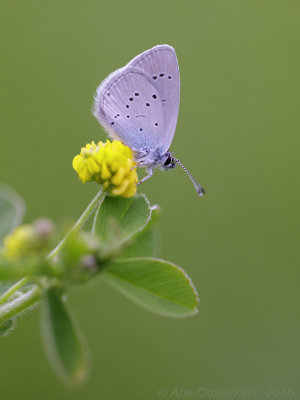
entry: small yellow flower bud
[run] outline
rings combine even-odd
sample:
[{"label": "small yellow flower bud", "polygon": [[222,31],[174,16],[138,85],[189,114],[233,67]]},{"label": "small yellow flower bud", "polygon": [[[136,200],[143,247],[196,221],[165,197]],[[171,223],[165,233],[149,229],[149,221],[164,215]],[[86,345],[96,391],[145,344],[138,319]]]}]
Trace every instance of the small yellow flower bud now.
[{"label": "small yellow flower bud", "polygon": [[4,238],[4,246],[2,254],[9,259],[17,259],[26,257],[30,257],[47,250],[48,243],[53,234],[54,230],[54,226],[52,222],[46,218],[42,218],[37,220],[32,224],[25,224],[18,227],[9,235]]},{"label": "small yellow flower bud", "polygon": [[111,142],[107,139],[106,143],[100,142],[96,145],[93,141],[81,149],[80,154],[75,156],[72,163],[74,169],[83,183],[91,181],[95,181],[103,186],[104,190],[115,196],[130,197],[135,196],[138,179],[136,171],[136,164],[134,160],[132,150],[119,141],[115,141]]},{"label": "small yellow flower bud", "polygon": [[32,251],[36,246],[38,242],[38,236],[33,226],[28,224],[29,225],[23,225],[18,227],[13,231],[11,235],[7,236],[4,240],[4,254],[7,258],[12,259],[19,258],[32,252]]}]

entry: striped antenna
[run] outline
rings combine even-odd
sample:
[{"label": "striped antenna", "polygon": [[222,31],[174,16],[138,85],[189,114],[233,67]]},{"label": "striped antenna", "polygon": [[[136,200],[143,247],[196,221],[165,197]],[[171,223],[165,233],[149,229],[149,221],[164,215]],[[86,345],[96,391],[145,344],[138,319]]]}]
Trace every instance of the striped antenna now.
[{"label": "striped antenna", "polygon": [[173,157],[173,158],[176,162],[177,163],[181,166],[192,182],[199,196],[203,196],[205,194],[205,190],[204,189],[194,178],[188,170],[181,162],[180,160]]}]

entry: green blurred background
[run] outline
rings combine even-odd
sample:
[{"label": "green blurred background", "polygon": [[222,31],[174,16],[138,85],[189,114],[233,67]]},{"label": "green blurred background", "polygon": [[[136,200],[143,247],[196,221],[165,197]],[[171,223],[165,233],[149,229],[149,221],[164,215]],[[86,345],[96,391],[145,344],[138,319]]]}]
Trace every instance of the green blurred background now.
[{"label": "green blurred background", "polygon": [[171,150],[181,159],[207,190],[207,196],[200,199],[182,170],[159,172],[138,190],[146,193],[152,203],[159,203],[164,211],[160,223],[162,242],[162,256],[185,268],[198,288],[201,301],[198,316],[184,320],[163,319],[140,309],[99,280],[71,290],[69,300],[89,342],[93,361],[91,376],[85,387],[76,391],[66,390],[54,375],[45,357],[41,340],[38,309],[20,321],[15,332],[0,342],[0,371],[1,399],[142,399],[175,398],[176,389],[191,389],[192,398],[218,398],[204,390],[222,390],[221,398],[225,398],[224,389],[246,390],[233,398],[288,398],[287,389],[295,390],[290,398],[299,398],[299,231],[299,75],[300,3],[296,1],[228,0],[200,1],[95,1],[53,0],[49,2],[34,0],[20,1],[2,0],[0,9],[1,43],[0,85],[0,122],[1,140],[0,181],[9,184],[21,194],[27,203],[26,222],[45,214],[56,221],[66,217],[77,218],[97,190],[96,184],[82,185],[71,167],[72,158],[88,141],[104,139],[105,134],[90,112],[96,87],[110,72],[122,66],[139,53],[157,44],[166,43],[175,46],[181,71],[181,101],[178,126]]}]

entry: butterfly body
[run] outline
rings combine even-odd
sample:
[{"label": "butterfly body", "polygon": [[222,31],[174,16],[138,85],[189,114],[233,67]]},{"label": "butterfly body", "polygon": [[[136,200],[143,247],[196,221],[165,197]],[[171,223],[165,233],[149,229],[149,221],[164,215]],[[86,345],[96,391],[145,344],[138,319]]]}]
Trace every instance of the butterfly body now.
[{"label": "butterfly body", "polygon": [[152,175],[152,168],[159,167],[166,169],[174,168],[179,161],[173,157],[169,151],[174,135],[177,123],[180,97],[180,80],[178,62],[174,48],[168,45],[158,45],[133,58],[125,67],[119,69],[108,76],[99,86],[95,95],[94,114],[101,124],[112,138],[119,140],[129,147],[134,151],[137,164],[148,169],[149,174],[143,181]]}]

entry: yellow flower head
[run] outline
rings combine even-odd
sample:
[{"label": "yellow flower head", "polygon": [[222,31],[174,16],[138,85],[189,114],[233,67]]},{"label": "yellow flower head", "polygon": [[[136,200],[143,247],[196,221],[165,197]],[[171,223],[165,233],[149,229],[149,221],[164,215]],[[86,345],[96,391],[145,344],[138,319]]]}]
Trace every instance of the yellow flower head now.
[{"label": "yellow flower head", "polygon": [[136,164],[133,158],[133,154],[131,149],[123,144],[119,141],[115,141],[111,142],[107,139],[106,144],[100,141],[97,145],[93,142],[82,148],[80,154],[75,156],[72,163],[73,167],[78,174],[80,179],[83,183],[93,181],[103,185],[104,189],[114,196],[131,197],[136,193],[136,187],[138,180],[136,169]]}]

